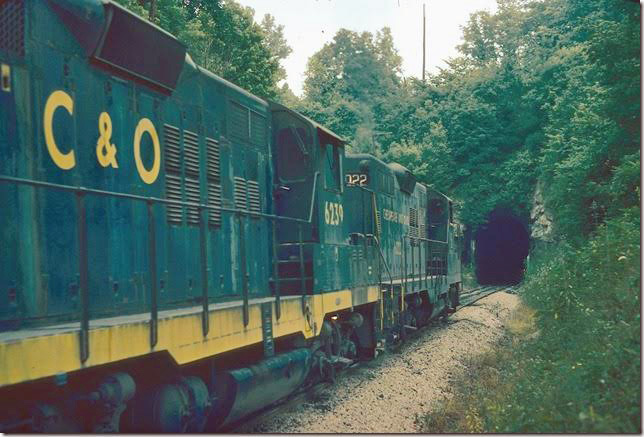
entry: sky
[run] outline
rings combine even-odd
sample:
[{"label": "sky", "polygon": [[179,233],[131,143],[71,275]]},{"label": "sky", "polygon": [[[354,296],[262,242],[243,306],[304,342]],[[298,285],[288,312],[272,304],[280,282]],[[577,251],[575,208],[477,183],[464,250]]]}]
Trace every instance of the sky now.
[{"label": "sky", "polygon": [[387,25],[391,29],[395,46],[403,60],[403,76],[422,77],[422,28],[423,2],[426,6],[426,71],[433,73],[446,66],[444,60],[457,55],[456,47],[462,42],[462,27],[466,24],[471,13],[481,10],[496,11],[496,0],[236,0],[241,4],[255,9],[255,19],[258,23],[267,12],[273,15],[277,24],[284,24],[284,35],[293,52],[281,62],[287,72],[287,82],[296,95],[301,95],[308,58],[331,41],[338,30],[344,28],[358,32],[367,31],[374,33]]}]

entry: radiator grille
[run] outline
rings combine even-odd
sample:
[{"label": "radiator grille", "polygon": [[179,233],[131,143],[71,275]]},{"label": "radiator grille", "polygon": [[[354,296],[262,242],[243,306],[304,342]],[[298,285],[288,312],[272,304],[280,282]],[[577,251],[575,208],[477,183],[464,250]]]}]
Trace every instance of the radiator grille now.
[{"label": "radiator grille", "polygon": [[251,180],[247,180],[247,191],[249,206],[249,210],[251,214],[255,214],[258,219],[259,217],[258,213],[261,213],[261,204],[259,186],[258,182]]},{"label": "radiator grille", "polygon": [[[181,168],[179,138],[179,129],[166,123],[164,126],[164,158],[166,174],[166,198],[178,201],[182,201],[181,190],[181,178],[180,176]],[[182,220],[182,209],[181,205],[172,204],[168,204],[166,208],[168,222],[172,224],[181,224]]]},{"label": "radiator grille", "polygon": [[246,180],[240,177],[234,177],[234,195],[235,207],[243,211],[247,211],[247,187]]},{"label": "radiator grille", "polygon": [[24,42],[24,7],[23,0],[5,0],[0,2],[0,51],[3,51],[11,55],[24,57],[25,53]]},{"label": "radiator grille", "polygon": [[418,212],[416,208],[410,208],[410,219],[409,217],[411,227],[418,227]]},{"label": "radiator grille", "polygon": [[411,245],[415,245],[417,242],[416,238],[418,237],[418,210],[415,208],[410,208],[409,225],[410,225],[409,230],[409,235],[411,238]]}]

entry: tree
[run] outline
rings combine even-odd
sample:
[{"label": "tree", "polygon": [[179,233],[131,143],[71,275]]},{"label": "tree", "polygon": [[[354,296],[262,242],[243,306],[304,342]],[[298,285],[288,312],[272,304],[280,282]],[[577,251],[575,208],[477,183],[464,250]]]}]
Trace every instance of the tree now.
[{"label": "tree", "polygon": [[352,151],[366,151],[379,154],[380,150],[375,139],[380,136],[379,121],[384,107],[392,100],[396,100],[400,85],[401,59],[394,47],[390,29],[384,28],[375,35],[368,32],[359,33],[343,29],[338,31],[332,42],[328,43],[309,59],[304,86],[303,112],[320,122],[325,124],[348,140]]},{"label": "tree", "polygon": [[[249,91],[262,97],[273,98],[277,96],[277,83],[285,77],[279,63],[288,53],[290,49],[283,38],[282,27],[275,24],[274,19],[265,17],[264,27],[254,22],[254,10],[244,7],[232,0],[184,0],[180,2],[173,0],[156,0],[152,2],[136,0],[119,0],[120,3],[142,16],[149,16],[153,22],[174,35],[187,46],[188,52],[198,64]],[[276,48],[272,47],[271,42],[277,42]],[[150,10],[145,8],[156,8],[154,13]]]},{"label": "tree", "polygon": [[295,109],[299,108],[302,104],[301,99],[295,95],[288,85],[285,81],[282,86],[278,88],[275,98],[278,102],[290,108]]},{"label": "tree", "polygon": [[292,49],[288,44],[283,34],[284,26],[282,25],[277,25],[273,16],[266,13],[261,22],[261,29],[264,35],[263,43],[270,53],[273,61],[278,63],[278,69],[275,79],[276,79],[276,83],[286,80],[286,71],[279,63],[283,59],[287,58],[291,54]]}]

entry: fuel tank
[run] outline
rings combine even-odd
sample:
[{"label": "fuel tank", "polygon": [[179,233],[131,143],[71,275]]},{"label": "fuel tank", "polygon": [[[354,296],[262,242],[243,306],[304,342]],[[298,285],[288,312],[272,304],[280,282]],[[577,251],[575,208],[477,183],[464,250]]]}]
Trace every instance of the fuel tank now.
[{"label": "fuel tank", "polygon": [[225,372],[220,375],[216,384],[218,402],[207,424],[207,431],[213,431],[219,429],[225,429],[243,417],[287,396],[300,386],[308,376],[312,361],[312,356],[309,350],[302,348],[283,354],[268,358],[254,365]]}]

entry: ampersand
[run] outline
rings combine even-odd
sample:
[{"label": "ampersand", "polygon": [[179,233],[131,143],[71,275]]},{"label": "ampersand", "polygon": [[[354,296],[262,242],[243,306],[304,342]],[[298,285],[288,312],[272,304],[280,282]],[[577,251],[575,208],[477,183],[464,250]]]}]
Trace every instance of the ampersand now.
[{"label": "ampersand", "polygon": [[107,112],[102,112],[99,117],[99,136],[96,149],[97,158],[100,164],[104,167],[110,166],[114,168],[118,168],[118,164],[116,160],[116,156],[117,150],[115,145],[110,143],[112,132],[112,124],[110,116]]}]

